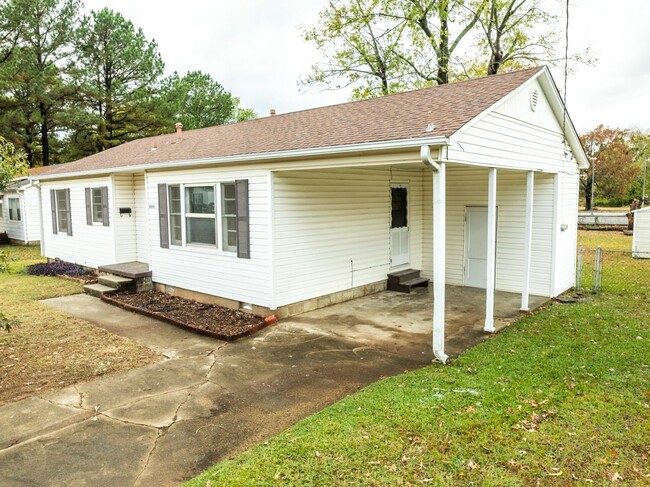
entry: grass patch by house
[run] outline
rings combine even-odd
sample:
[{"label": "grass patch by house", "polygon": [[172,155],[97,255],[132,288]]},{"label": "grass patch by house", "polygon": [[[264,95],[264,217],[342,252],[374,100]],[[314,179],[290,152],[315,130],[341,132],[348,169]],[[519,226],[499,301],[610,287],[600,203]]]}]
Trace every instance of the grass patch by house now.
[{"label": "grass patch by house", "polygon": [[2,247],[8,253],[11,264],[10,273],[0,273],[0,311],[9,319],[20,323],[8,332],[0,331],[0,404],[10,402],[67,386],[102,375],[142,366],[160,359],[155,353],[131,341],[111,334],[87,322],[72,317],[38,302],[43,299],[74,294],[82,292],[82,284],[53,277],[32,276],[25,273],[26,266],[43,261],[37,247]]},{"label": "grass patch by house", "polygon": [[[482,486],[603,484],[618,480],[634,485],[647,485],[650,478],[650,301],[644,295],[607,293],[571,304],[553,303],[535,314],[522,319],[493,338],[472,349],[447,366],[435,365],[377,383],[306,419],[271,440],[214,467],[185,485],[189,486],[244,485],[476,485]],[[611,232],[598,232],[603,245],[617,245],[605,242]],[[634,272],[646,272],[638,266]]]}]

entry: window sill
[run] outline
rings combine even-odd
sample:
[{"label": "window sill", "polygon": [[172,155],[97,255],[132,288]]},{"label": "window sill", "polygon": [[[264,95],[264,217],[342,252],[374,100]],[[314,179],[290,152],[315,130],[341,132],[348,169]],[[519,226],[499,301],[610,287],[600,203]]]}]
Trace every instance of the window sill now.
[{"label": "window sill", "polygon": [[231,257],[237,258],[237,254],[236,251],[223,250],[209,245],[193,244],[187,244],[183,246],[171,244],[169,249],[179,251],[192,253],[209,254],[218,256]]}]

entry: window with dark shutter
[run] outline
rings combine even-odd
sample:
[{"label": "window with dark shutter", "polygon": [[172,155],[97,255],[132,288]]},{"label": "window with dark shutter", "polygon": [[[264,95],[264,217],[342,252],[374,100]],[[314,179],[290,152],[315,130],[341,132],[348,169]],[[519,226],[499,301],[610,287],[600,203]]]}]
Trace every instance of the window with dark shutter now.
[{"label": "window with dark shutter", "polygon": [[161,248],[169,248],[169,228],[168,217],[167,194],[167,184],[158,184],[158,201],[159,219],[160,241]]},{"label": "window with dark shutter", "polygon": [[85,188],[85,195],[86,215],[86,219],[87,225],[92,225],[93,223],[92,200],[92,189],[90,188]]},{"label": "window with dark shutter", "polygon": [[108,186],[101,187],[101,200],[102,216],[102,220],[103,226],[109,226],[109,219],[108,196],[108,188]]},{"label": "window with dark shutter", "polygon": [[50,190],[51,208],[52,226],[52,230],[54,234],[57,234],[57,212],[56,195],[56,191],[54,190]]},{"label": "window with dark shutter", "polygon": [[72,228],[71,205],[70,194],[70,190],[69,188],[65,190],[65,200],[67,219],[68,220],[67,235],[71,236],[73,235]]},{"label": "window with dark shutter", "polygon": [[236,199],[237,235],[237,255],[241,258],[250,258],[250,243],[249,220],[249,201],[248,180],[236,180]]}]

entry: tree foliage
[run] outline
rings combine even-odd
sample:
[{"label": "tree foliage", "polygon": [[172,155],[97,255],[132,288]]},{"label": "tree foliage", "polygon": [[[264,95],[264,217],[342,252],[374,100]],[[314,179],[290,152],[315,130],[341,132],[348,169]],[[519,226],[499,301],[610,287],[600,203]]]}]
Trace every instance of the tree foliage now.
[{"label": "tree foliage", "polygon": [[141,29],[136,29],[133,24],[117,12],[105,8],[85,17],[79,30],[76,44],[79,55],[79,79],[81,90],[81,104],[85,116],[74,136],[82,151],[89,153],[105,150],[128,140],[158,133],[164,129],[156,112],[158,83],[165,67],[154,40],[148,40]]},{"label": "tree foliage", "polygon": [[5,34],[0,34],[0,38],[10,43],[0,50],[11,53],[0,67],[0,98],[1,118],[4,134],[24,148],[30,163],[47,165],[54,161],[51,155],[51,146],[67,101],[76,91],[70,83],[71,55],[70,39],[74,36],[80,4],[79,0],[9,0],[1,6]]},{"label": "tree foliage", "polygon": [[0,136],[0,191],[3,191],[11,181],[19,175],[26,174],[28,167],[27,161],[24,153],[16,150],[13,144]]},{"label": "tree foliage", "polygon": [[305,39],[313,43],[325,56],[325,62],[315,65],[303,84],[335,89],[354,85],[353,98],[366,98],[433,84],[444,84],[457,79],[501,72],[544,62],[556,63],[563,58],[556,53],[560,45],[555,25],[559,17],[546,9],[542,0],[333,0],[321,11],[318,23],[304,31]]},{"label": "tree foliage", "polygon": [[581,188],[585,197],[585,206],[587,210],[591,209],[594,202],[591,199],[592,185],[596,197],[619,201],[624,198],[629,188],[640,175],[640,166],[635,163],[636,156],[630,131],[612,128],[602,125],[598,126],[580,137],[581,142],[592,166],[581,174]]},{"label": "tree foliage", "polygon": [[222,85],[213,79],[209,74],[198,71],[193,71],[180,78],[176,72],[166,79],[163,97],[170,111],[170,117],[174,122],[181,122],[186,130],[194,129],[224,124],[230,120],[235,108],[235,101],[230,93],[226,92]]},{"label": "tree foliage", "polygon": [[208,74],[194,71],[181,78],[163,79],[164,64],[156,43],[119,13],[105,8],[80,18],[81,0],[0,0],[0,134],[24,151],[30,166],[45,165],[77,159],[136,138],[173,131],[175,122],[181,119],[187,128],[202,127],[256,117],[253,111],[239,106],[239,102]]}]

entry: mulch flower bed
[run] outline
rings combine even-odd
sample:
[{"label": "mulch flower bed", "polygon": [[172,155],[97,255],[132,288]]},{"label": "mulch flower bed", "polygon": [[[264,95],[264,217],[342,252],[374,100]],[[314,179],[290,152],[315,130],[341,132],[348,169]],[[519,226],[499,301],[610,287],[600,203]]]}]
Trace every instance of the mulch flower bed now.
[{"label": "mulch flower bed", "polygon": [[227,341],[231,341],[244,336],[252,334],[268,325],[264,318],[247,313],[220,306],[201,303],[191,300],[169,295],[158,291],[146,291],[141,293],[125,292],[105,296],[101,299],[130,311],[140,313],[154,318],[163,320],[186,329]]}]

